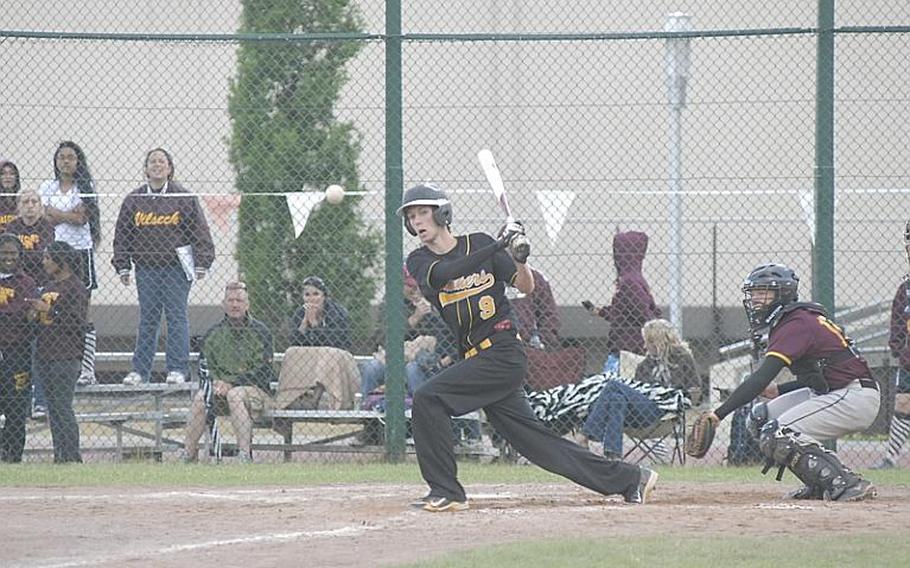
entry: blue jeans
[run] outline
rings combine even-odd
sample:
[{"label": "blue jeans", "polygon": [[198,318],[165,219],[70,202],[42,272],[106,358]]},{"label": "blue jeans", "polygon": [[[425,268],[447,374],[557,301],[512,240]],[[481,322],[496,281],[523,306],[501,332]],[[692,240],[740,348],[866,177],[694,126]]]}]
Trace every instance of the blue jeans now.
[{"label": "blue jeans", "polygon": [[598,398],[591,406],[582,431],[589,439],[602,440],[604,451],[618,455],[622,455],[622,436],[624,427],[643,428],[656,424],[663,414],[657,404],[639,391],[620,381],[607,380]]},{"label": "blue jeans", "polygon": [[136,282],[140,311],[140,318],[133,361],[133,370],[139,374],[145,382],[149,381],[157,347],[162,311],[167,322],[166,357],[166,367],[168,372],[177,371],[189,376],[189,327],[187,313],[188,297],[191,284],[187,279],[181,266],[156,268],[136,267]]},{"label": "blue jeans", "polygon": [[48,416],[53,442],[55,463],[81,463],[80,444],[80,434],[73,407],[74,390],[81,371],[81,360],[47,361],[39,359],[36,363],[38,374],[43,385],[48,407]]},{"label": "blue jeans", "polygon": [[[361,393],[365,401],[368,394],[385,383],[386,368],[385,364],[374,358],[362,364],[361,369]],[[408,392],[413,393],[416,388],[426,380],[426,376],[424,372],[416,362],[411,362],[406,364],[406,375]]]}]

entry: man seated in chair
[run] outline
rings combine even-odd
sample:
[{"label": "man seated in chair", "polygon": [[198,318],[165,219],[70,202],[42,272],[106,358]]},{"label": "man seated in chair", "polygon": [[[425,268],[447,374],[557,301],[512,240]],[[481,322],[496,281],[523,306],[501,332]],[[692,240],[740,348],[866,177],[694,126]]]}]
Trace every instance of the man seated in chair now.
[{"label": "man seated in chair", "polygon": [[[225,318],[205,333],[200,356],[200,371],[208,376],[202,380],[211,380],[214,398],[210,410],[216,415],[229,415],[236,436],[242,462],[251,462],[252,424],[271,403],[269,391],[272,378],[273,344],[272,334],[265,324],[249,316],[249,299],[245,283],[233,283],[226,287],[223,302]],[[207,413],[204,388],[200,388],[193,399],[188,420],[185,444],[187,461],[197,461],[198,444],[206,426]]]},{"label": "man seated in chair", "polygon": [[597,400],[591,405],[582,431],[591,440],[603,443],[603,454],[609,459],[623,459],[622,441],[623,431],[627,428],[641,429],[656,426],[665,414],[678,411],[700,401],[702,392],[692,352],[669,321],[655,318],[644,325],[642,331],[647,356],[636,368],[633,380],[624,379],[606,380]]}]

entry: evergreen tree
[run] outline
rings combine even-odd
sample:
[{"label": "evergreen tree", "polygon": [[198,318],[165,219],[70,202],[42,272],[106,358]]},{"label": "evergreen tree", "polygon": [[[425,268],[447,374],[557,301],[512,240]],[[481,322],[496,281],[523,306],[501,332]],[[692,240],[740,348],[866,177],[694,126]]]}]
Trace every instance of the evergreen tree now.
[{"label": "evergreen tree", "polygon": [[[333,107],[347,78],[345,65],[362,47],[357,41],[275,42],[243,42],[238,49],[237,73],[230,86],[229,110],[232,121],[230,156],[235,169],[238,190],[243,194],[239,214],[238,262],[250,292],[252,313],[269,325],[280,342],[291,314],[302,302],[301,280],[313,274],[324,278],[333,297],[350,311],[356,339],[365,337],[370,299],[375,295],[373,275],[377,273],[381,243],[378,233],[368,230],[356,210],[358,199],[348,195],[339,206],[323,202],[313,209],[303,233],[296,239],[286,200],[280,193],[323,190],[328,184],[339,183],[349,191],[360,188],[356,164],[360,150],[359,136],[351,123],[336,119]],[[241,33],[305,33],[360,32],[361,20],[351,0],[242,0]]]}]

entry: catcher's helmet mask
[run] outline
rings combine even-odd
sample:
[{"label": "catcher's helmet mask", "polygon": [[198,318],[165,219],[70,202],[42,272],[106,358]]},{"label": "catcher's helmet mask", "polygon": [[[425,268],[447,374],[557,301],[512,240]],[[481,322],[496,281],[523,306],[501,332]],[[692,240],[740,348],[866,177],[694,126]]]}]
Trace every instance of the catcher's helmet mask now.
[{"label": "catcher's helmet mask", "polygon": [[420,184],[407,189],[403,195],[402,204],[396,212],[403,217],[405,227],[411,236],[416,236],[417,232],[411,225],[406,213],[407,207],[422,205],[433,207],[433,219],[436,224],[443,227],[450,227],[453,216],[452,205],[445,193],[434,185],[430,184]]},{"label": "catcher's helmet mask", "polygon": [[[787,266],[778,264],[764,264],[753,269],[742,284],[742,290],[744,294],[743,304],[749,322],[750,328],[754,331],[771,325],[786,305],[798,301],[798,287],[799,279],[795,272]],[[760,304],[753,303],[753,292],[759,290],[769,290],[775,295],[770,301]]]}]

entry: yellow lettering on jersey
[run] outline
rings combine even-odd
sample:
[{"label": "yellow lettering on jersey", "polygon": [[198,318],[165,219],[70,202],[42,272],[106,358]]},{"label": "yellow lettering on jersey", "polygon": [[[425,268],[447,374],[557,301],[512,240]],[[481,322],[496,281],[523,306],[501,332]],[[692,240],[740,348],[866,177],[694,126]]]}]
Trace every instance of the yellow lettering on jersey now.
[{"label": "yellow lettering on jersey", "polygon": [[480,316],[483,321],[491,318],[496,314],[496,307],[494,298],[489,295],[483,295],[478,302],[478,306],[480,309]]},{"label": "yellow lettering on jersey", "polygon": [[449,282],[439,293],[438,296],[442,307],[449,305],[483,292],[493,286],[495,279],[494,275],[481,270],[479,273],[475,273],[461,277]]},{"label": "yellow lettering on jersey", "polygon": [[15,297],[15,289],[6,287],[0,287],[0,305],[5,305],[9,304],[9,301]]},{"label": "yellow lettering on jersey", "polygon": [[40,234],[23,234],[18,236],[19,240],[22,245],[24,250],[35,250],[38,244],[40,244]]},{"label": "yellow lettering on jersey", "polygon": [[177,226],[180,222],[180,211],[175,211],[174,213],[167,215],[148,212],[136,212],[134,216],[134,223],[136,227],[149,226]]},{"label": "yellow lettering on jersey", "polygon": [[4,215],[0,215],[0,225],[4,225],[4,226],[12,222],[15,218],[15,214],[8,214]]},{"label": "yellow lettering on jersey", "polygon": [[845,337],[842,329],[834,323],[822,315],[818,315],[817,318],[818,322],[836,336],[841,342],[844,347],[849,346],[848,342]]}]

